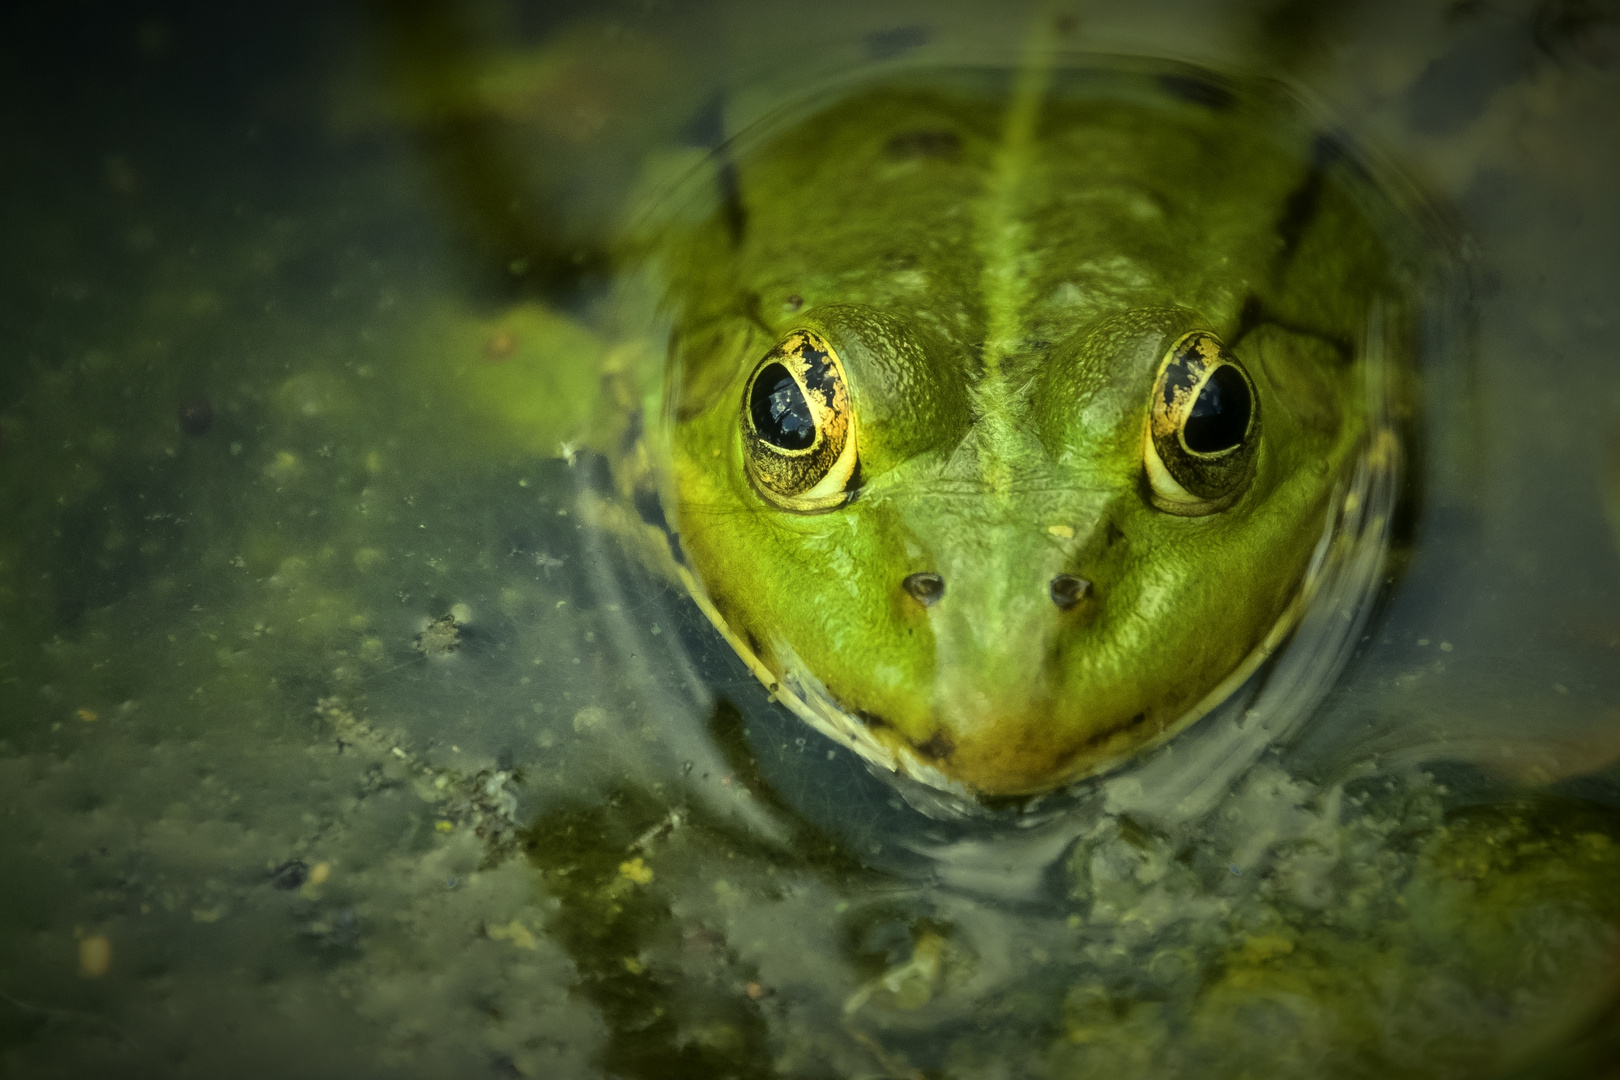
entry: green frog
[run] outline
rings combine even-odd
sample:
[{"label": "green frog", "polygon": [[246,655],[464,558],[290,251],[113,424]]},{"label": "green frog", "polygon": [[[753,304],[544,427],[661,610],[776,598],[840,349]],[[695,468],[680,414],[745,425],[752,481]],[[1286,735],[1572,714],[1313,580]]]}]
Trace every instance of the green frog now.
[{"label": "green frog", "polygon": [[595,517],[642,539],[650,561],[683,587],[773,695],[807,722],[883,769],[973,798],[1039,794],[1141,755],[1221,703],[1286,641],[1333,556],[1336,523],[1397,467],[1389,375],[1401,367],[1409,272],[1365,175],[1337,141],[1316,134],[1278,87],[1176,71],[1066,69],[1043,63],[1010,73],[923,73],[839,93],[756,125],[713,157],[678,211],[639,232],[632,257],[657,284],[669,347],[600,349],[590,366],[519,346],[556,318],[531,308],[481,329],[524,363],[469,363],[472,387],[508,425],[555,438],[560,379],[607,402],[617,419],[593,425],[589,439],[611,458],[618,496]]}]

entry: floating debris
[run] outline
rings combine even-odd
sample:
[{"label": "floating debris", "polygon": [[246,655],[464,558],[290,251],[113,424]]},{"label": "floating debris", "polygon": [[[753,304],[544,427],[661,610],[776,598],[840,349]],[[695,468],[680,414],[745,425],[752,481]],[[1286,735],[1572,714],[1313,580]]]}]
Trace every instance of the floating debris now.
[{"label": "floating debris", "polygon": [[456,651],[461,645],[461,625],[454,616],[447,614],[432,622],[414,639],[414,645],[417,651],[427,656],[438,657],[446,656]]},{"label": "floating debris", "polygon": [[271,871],[270,878],[272,886],[281,890],[291,890],[299,888],[309,877],[309,869],[306,863],[299,859],[293,859],[280,864]]}]

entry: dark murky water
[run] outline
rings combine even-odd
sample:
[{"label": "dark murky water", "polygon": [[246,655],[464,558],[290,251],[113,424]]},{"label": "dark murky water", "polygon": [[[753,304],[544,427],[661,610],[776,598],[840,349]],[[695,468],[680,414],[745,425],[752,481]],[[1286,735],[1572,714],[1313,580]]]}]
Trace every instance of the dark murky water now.
[{"label": "dark murky water", "polygon": [[1033,14],[992,6],[477,8],[442,26],[428,3],[388,19],[357,9],[65,8],[0,16],[0,176],[6,243],[0,254],[0,1048],[8,1075],[834,1076],[1587,1075],[1612,1059],[1620,873],[1620,386],[1614,377],[1620,8],[1592,0],[1513,4],[1057,7],[1078,47],[1280,74],[1416,187],[1460,250],[1422,372],[1420,433],[1387,596],[1328,695],[1192,812],[1170,816],[1126,772],[1027,818],[957,822],[924,815],[854,758],[776,707],[686,598],[601,526],[599,460],[530,434],[569,428],[574,388],[645,329],[641,314],[599,276],[625,207],[675,183],[713,144],[785,100],[883,66],[1014,61]]}]

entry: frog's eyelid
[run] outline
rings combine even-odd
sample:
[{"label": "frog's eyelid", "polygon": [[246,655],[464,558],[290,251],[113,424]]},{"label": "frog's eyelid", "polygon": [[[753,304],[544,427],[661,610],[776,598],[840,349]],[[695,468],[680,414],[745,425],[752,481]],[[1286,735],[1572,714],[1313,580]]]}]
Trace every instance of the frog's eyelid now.
[{"label": "frog's eyelid", "polygon": [[851,488],[850,482],[856,474],[858,467],[858,452],[853,430],[846,439],[842,452],[822,480],[799,498],[807,502],[818,502],[836,497],[841,499],[847,495]]},{"label": "frog's eyelid", "polygon": [[[702,516],[714,519],[741,518],[757,519],[759,515],[756,508],[719,502],[690,502],[682,501],[680,512],[682,516],[687,518]],[[791,516],[816,516],[820,511],[800,511]]]},{"label": "frog's eyelid", "polygon": [[1144,460],[1150,484],[1155,494],[1166,501],[1186,506],[1190,508],[1201,506],[1206,502],[1186,490],[1166,469],[1155,445],[1151,430],[1149,430],[1144,440]]}]

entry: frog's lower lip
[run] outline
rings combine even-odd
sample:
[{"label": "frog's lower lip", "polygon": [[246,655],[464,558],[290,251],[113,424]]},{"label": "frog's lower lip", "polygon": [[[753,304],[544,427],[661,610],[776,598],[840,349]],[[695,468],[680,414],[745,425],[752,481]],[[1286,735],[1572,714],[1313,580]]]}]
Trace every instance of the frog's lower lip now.
[{"label": "frog's lower lip", "polygon": [[[974,718],[972,725],[938,723],[927,736],[910,738],[880,717],[863,711],[852,711],[835,702],[813,678],[789,676],[777,690],[778,698],[803,719],[879,767],[944,790],[973,797],[1005,797],[1037,794],[1109,768],[1182,725],[1191,715],[1161,722],[1145,711],[1097,724],[1089,730],[1072,731],[1072,709],[1031,703],[1015,710],[995,710]],[[1066,739],[1053,736],[1067,727],[1073,732]]]},{"label": "frog's lower lip", "polygon": [[[1007,710],[990,705],[970,723],[937,723],[930,734],[911,740],[881,718],[843,707],[799,662],[785,645],[778,645],[786,660],[782,681],[762,675],[782,703],[816,729],[855,751],[872,765],[969,800],[1035,795],[1114,769],[1194,723],[1246,681],[1288,635],[1311,588],[1303,589],[1266,637],[1234,671],[1187,708],[1136,711],[1073,730],[1073,704],[1027,703]],[[1054,733],[1069,728],[1069,739],[1054,739]]]},{"label": "frog's lower lip", "polygon": [[1154,719],[1145,711],[1098,725],[1094,730],[1074,733],[1060,742],[1054,734],[1064,728],[1057,710],[1037,708],[983,718],[976,728],[984,734],[964,736],[941,726],[933,734],[912,744],[913,752],[982,795],[995,797],[1035,794],[1101,770],[1163,736],[1168,724]]},{"label": "frog's lower lip", "polygon": [[1066,727],[1056,706],[1027,704],[1013,711],[992,708],[969,724],[937,723],[926,737],[910,738],[880,716],[844,707],[796,658],[784,643],[777,643],[779,658],[785,661],[781,680],[774,679],[749,649],[738,648],[779,701],[814,728],[857,753],[875,767],[970,800],[1038,794],[1113,767],[1200,715],[1202,710],[1159,722],[1144,711],[1101,723],[1057,742],[1052,734]]},{"label": "frog's lower lip", "polygon": [[1235,670],[1188,709],[1157,716],[1147,710],[1089,726],[1066,742],[1054,743],[1052,731],[1061,729],[1054,707],[1025,705],[1005,712],[992,706],[975,720],[966,736],[943,722],[922,738],[909,739],[880,718],[840,704],[783,640],[773,641],[773,653],[782,670],[780,677],[760,659],[752,642],[741,640],[681,567],[690,594],[740,657],[779,701],[815,729],[857,753],[875,767],[968,800],[1038,794],[1114,768],[1189,725],[1231,694],[1277,647],[1293,625],[1313,586],[1305,585],[1265,638]]}]

